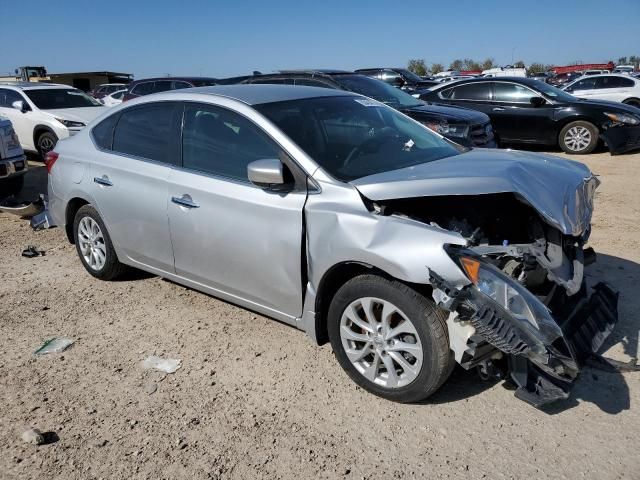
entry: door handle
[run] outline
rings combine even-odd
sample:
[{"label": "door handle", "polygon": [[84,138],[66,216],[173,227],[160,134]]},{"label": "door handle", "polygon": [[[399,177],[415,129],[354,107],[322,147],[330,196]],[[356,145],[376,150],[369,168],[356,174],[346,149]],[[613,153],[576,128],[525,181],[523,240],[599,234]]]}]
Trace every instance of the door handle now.
[{"label": "door handle", "polygon": [[199,205],[195,203],[189,195],[185,194],[180,197],[172,196],[171,201],[174,203],[183,207],[190,208],[199,208]]},{"label": "door handle", "polygon": [[496,108],[492,108],[492,111],[496,112],[500,112],[505,110],[504,108],[498,107],[494,107]]},{"label": "door handle", "polygon": [[113,184],[106,175],[101,176],[103,177],[94,177],[93,181],[98,184],[104,186],[113,186]]}]

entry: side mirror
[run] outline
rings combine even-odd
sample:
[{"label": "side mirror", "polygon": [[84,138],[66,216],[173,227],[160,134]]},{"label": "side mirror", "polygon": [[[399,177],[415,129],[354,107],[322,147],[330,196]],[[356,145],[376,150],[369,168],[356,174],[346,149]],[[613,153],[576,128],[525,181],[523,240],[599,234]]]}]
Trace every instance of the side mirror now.
[{"label": "side mirror", "polygon": [[530,100],[531,105],[532,105],[535,107],[539,107],[545,104],[546,102],[546,100],[544,98],[536,96],[537,97],[531,97]]},{"label": "side mirror", "polygon": [[393,80],[393,85],[398,88],[401,88],[405,86],[405,82],[402,78],[398,77]]},{"label": "side mirror", "polygon": [[13,108],[19,110],[23,113],[27,112],[29,109],[28,105],[23,101],[21,101],[23,100],[13,101],[12,106]]},{"label": "side mirror", "polygon": [[251,162],[247,167],[248,177],[253,184],[261,188],[270,189],[276,189],[285,185],[284,172],[284,167],[282,163],[279,159],[262,159]]}]

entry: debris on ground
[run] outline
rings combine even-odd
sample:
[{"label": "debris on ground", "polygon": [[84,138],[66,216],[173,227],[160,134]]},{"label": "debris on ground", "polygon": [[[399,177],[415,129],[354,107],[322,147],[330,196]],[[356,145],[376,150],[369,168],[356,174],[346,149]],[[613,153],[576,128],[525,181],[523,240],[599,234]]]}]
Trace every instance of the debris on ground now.
[{"label": "debris on ground", "polygon": [[161,371],[167,373],[173,373],[178,370],[181,366],[181,360],[175,359],[164,359],[158,356],[152,355],[145,359],[142,363],[143,369],[153,369]]},{"label": "debris on ground", "polygon": [[26,443],[30,443],[36,445],[41,445],[45,443],[45,438],[43,434],[39,430],[34,428],[31,428],[23,432],[21,436],[22,440]]},{"label": "debris on ground", "polygon": [[72,345],[75,341],[73,339],[62,337],[58,338],[52,338],[44,342],[34,353],[36,355],[43,355],[53,353],[57,353],[62,352]]},{"label": "debris on ground", "polygon": [[45,256],[46,252],[43,250],[39,250],[37,246],[32,245],[28,245],[22,252],[22,256],[28,258],[33,258],[39,256]]},{"label": "debris on ground", "polygon": [[157,384],[152,382],[145,385],[145,392],[149,395],[151,395],[157,391]]}]

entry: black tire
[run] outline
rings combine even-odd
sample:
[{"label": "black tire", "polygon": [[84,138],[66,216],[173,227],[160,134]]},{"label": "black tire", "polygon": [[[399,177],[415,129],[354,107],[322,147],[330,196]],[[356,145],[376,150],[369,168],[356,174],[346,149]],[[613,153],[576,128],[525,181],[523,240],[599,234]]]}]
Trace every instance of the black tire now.
[{"label": "black tire", "polygon": [[[560,148],[566,153],[571,154],[589,154],[596,148],[599,140],[599,131],[597,127],[590,122],[582,121],[575,121],[564,126],[560,132],[558,139]],[[571,129],[576,129],[579,131],[586,129],[588,132],[590,138],[588,144],[581,148],[572,147],[571,143],[567,143],[566,136]]]},{"label": "black tire", "polygon": [[44,159],[45,155],[50,151],[53,150],[59,138],[54,133],[47,131],[45,131],[38,136],[37,143],[36,147],[42,159]]},{"label": "black tire", "polygon": [[[119,262],[115,251],[107,230],[97,211],[90,205],[83,205],[77,212],[74,219],[73,230],[74,240],[77,252],[82,263],[86,270],[93,276],[102,280],[114,280],[123,274],[128,270],[127,266]],[[104,265],[99,268],[92,267],[85,258],[81,250],[81,240],[79,237],[79,226],[84,217],[89,217],[98,224],[102,235],[104,248],[106,254]]]},{"label": "black tire", "polygon": [[635,108],[640,108],[640,99],[633,98],[623,101],[622,103],[632,106],[637,107]]},{"label": "black tire", "polygon": [[24,183],[24,175],[19,175],[21,176],[16,176],[2,180],[0,180],[0,196],[4,196],[5,194],[8,196],[12,195],[16,195],[20,193],[23,187]]},{"label": "black tire", "polygon": [[[446,325],[447,315],[429,299],[403,283],[374,275],[361,275],[350,280],[337,291],[330,305],[328,315],[328,333],[335,356],[342,367],[354,382],[371,393],[389,400],[402,403],[410,403],[424,400],[436,391],[450,375],[456,363],[449,347],[448,331]],[[343,346],[340,331],[340,323],[344,311],[352,302],[364,297],[374,297],[391,303],[402,311],[412,324],[417,332],[422,348],[422,367],[413,381],[404,386],[389,388],[376,384],[363,376],[350,361]]]}]

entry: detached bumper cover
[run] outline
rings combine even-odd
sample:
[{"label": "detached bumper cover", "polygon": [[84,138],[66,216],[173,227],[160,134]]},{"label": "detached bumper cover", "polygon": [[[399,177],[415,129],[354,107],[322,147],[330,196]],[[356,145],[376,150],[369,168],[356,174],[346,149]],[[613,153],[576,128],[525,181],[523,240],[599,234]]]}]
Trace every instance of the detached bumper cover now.
[{"label": "detached bumper cover", "polygon": [[469,286],[459,290],[449,285],[435,273],[431,272],[431,284],[444,292],[451,301],[444,308],[458,312],[460,318],[470,322],[478,335],[491,346],[507,354],[510,378],[517,386],[515,396],[538,408],[554,401],[568,398],[571,387],[588,358],[599,349],[613,329],[618,319],[618,294],[604,283],[597,284],[588,298],[584,296],[565,318],[556,320],[563,334],[551,343],[544,345],[527,330],[520,327],[520,322],[494,301],[480,293],[475,287]]},{"label": "detached bumper cover", "polygon": [[603,138],[612,154],[620,154],[635,150],[640,150],[640,126],[635,127],[629,126],[617,126],[608,128],[602,131],[601,136]]}]

